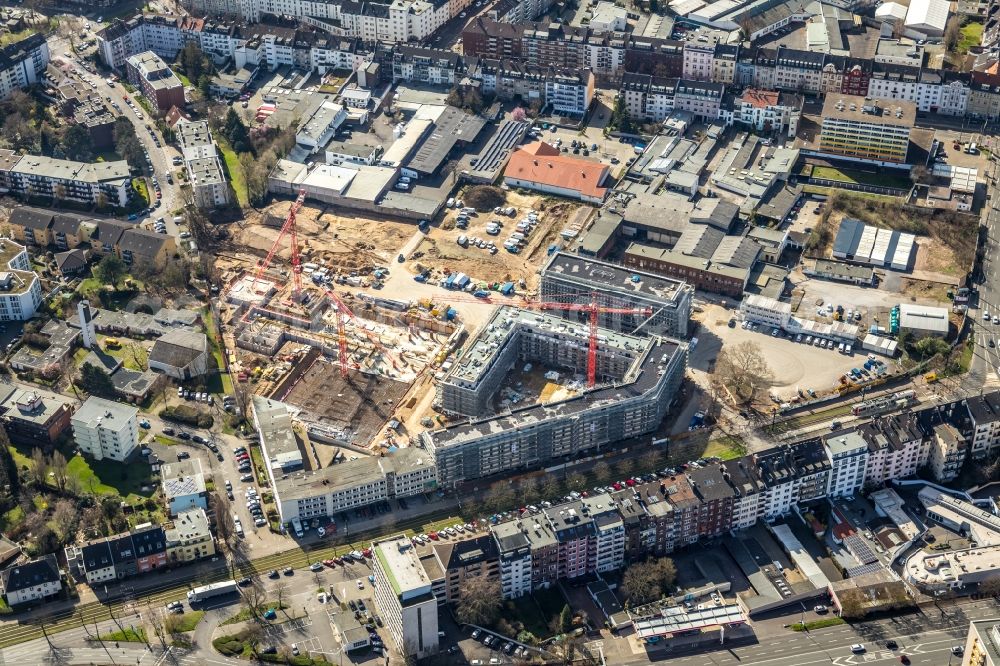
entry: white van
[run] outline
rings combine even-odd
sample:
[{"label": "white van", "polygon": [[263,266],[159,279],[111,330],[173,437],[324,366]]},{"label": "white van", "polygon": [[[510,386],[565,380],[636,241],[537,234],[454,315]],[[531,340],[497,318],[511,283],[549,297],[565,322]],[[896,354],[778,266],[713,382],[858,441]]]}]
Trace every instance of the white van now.
[{"label": "white van", "polygon": [[467,236],[463,234],[459,236],[457,240],[457,244],[463,247],[464,247],[468,244],[468,240]]}]

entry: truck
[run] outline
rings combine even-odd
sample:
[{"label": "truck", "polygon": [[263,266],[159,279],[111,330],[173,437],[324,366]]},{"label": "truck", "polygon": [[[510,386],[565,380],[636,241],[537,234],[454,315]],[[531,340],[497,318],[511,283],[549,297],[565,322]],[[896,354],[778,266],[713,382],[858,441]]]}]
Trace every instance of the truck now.
[{"label": "truck", "polygon": [[423,219],[418,222],[418,230],[423,233],[429,232],[429,228],[430,224],[429,220]]},{"label": "truck", "polygon": [[216,597],[237,593],[238,587],[236,580],[229,580],[196,587],[187,592],[188,602],[192,604]]},{"label": "truck", "polygon": [[454,283],[455,288],[460,289],[464,289],[467,284],[469,283],[470,279],[468,276],[463,273],[459,273],[456,277]]}]

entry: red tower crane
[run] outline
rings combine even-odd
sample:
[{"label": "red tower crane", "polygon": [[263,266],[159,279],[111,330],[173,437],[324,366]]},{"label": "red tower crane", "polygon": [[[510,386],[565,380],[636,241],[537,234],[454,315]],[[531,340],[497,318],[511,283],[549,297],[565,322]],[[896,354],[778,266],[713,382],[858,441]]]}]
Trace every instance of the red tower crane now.
[{"label": "red tower crane", "polygon": [[[337,310],[337,333],[339,353],[339,366],[342,377],[347,378],[349,368],[360,369],[359,364],[350,364],[347,348],[345,321],[347,318],[357,323],[357,318],[350,309],[334,291],[324,288],[324,292],[333,302]],[[362,326],[357,327],[372,342],[374,347],[379,350],[381,354],[387,358],[395,370],[400,370],[397,360],[382,346],[377,337]]]},{"label": "red tower crane", "polygon": [[588,314],[589,335],[589,342],[587,362],[587,379],[588,387],[595,387],[596,381],[597,337],[598,315],[603,313],[626,314],[651,316],[654,310],[650,307],[614,307],[601,305],[594,301],[587,303],[579,303],[505,298],[501,301],[495,301],[490,298],[470,298],[460,295],[449,295],[442,299],[447,302],[464,302],[481,304],[510,305],[526,309],[541,310],[564,310],[578,312],[584,312]]},{"label": "red tower crane", "polygon": [[251,284],[251,289],[256,289],[256,285],[264,272],[269,267],[283,240],[286,235],[290,235],[290,242],[293,286],[292,297],[297,298],[301,292],[301,269],[295,222],[297,213],[303,204],[306,194],[305,188],[299,190],[298,197],[293,203],[277,237],[271,247],[265,259],[259,264]]}]

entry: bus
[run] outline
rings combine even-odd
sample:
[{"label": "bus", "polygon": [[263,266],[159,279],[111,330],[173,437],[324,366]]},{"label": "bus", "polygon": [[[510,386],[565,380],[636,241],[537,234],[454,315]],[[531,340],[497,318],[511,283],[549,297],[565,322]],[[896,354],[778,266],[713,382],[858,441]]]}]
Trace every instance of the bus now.
[{"label": "bus", "polygon": [[187,592],[188,602],[192,604],[206,600],[211,598],[236,593],[238,590],[238,586],[235,580],[229,580],[196,587]]}]

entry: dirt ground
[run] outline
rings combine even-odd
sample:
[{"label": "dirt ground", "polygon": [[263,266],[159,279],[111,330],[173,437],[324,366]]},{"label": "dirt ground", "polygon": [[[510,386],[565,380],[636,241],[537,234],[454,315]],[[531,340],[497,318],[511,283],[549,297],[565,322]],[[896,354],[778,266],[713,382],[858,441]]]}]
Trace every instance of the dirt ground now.
[{"label": "dirt ground", "polygon": [[410,385],[378,376],[352,371],[344,381],[336,365],[320,358],[293,387],[285,397],[286,402],[303,410],[311,419],[332,429],[342,429],[350,435],[352,442],[358,446],[366,446],[392,415],[395,406],[407,391]]},{"label": "dirt ground", "polygon": [[[444,275],[444,269],[465,273],[475,280],[488,282],[525,280],[529,293],[537,289],[538,269],[546,257],[549,246],[562,240],[559,233],[570,224],[580,224],[580,218],[592,210],[590,207],[565,201],[512,191],[507,191],[505,205],[518,209],[515,217],[499,216],[491,213],[480,213],[471,218],[469,228],[463,231],[455,227],[456,210],[446,210],[443,220],[428,233],[410,257],[418,268],[425,267],[436,271],[432,281],[436,281]],[[529,237],[527,246],[518,254],[512,254],[503,249],[503,241],[516,230],[516,224],[525,217],[529,210],[539,212],[540,224]],[[497,245],[499,250],[494,256],[487,250],[472,246],[462,247],[456,243],[460,235],[482,238]],[[485,225],[498,218],[504,224],[498,236],[487,235]]]},{"label": "dirt ground", "polygon": [[[296,218],[296,230],[303,260],[352,268],[365,264],[389,265],[397,250],[413,233],[416,226],[412,223],[378,220],[356,214],[347,217],[335,214],[332,206],[306,204],[298,212]],[[287,216],[292,202],[282,201],[270,206],[261,213],[250,215],[234,234],[233,240],[237,246],[259,255],[265,255],[279,234],[282,223]],[[290,260],[290,246],[286,241],[276,255],[286,262]]]},{"label": "dirt ground", "polygon": [[723,345],[730,346],[745,341],[752,341],[759,345],[773,374],[773,393],[783,399],[794,397],[799,389],[804,391],[810,388],[819,393],[832,389],[836,386],[841,375],[863,362],[864,354],[856,353],[850,357],[831,349],[824,349],[795,342],[791,339],[771,337],[768,327],[762,327],[756,332],[742,329],[739,325],[729,329],[728,320],[738,313],[713,305],[707,306],[698,318],[702,326],[698,335],[699,343],[689,358],[689,367],[699,385],[708,386],[708,373]]},{"label": "dirt ground", "polygon": [[959,270],[958,261],[953,250],[935,239],[924,237],[918,237],[916,242],[917,248],[916,258],[914,262],[913,270],[931,273],[938,273],[943,275],[957,278],[964,274],[964,270]]}]

